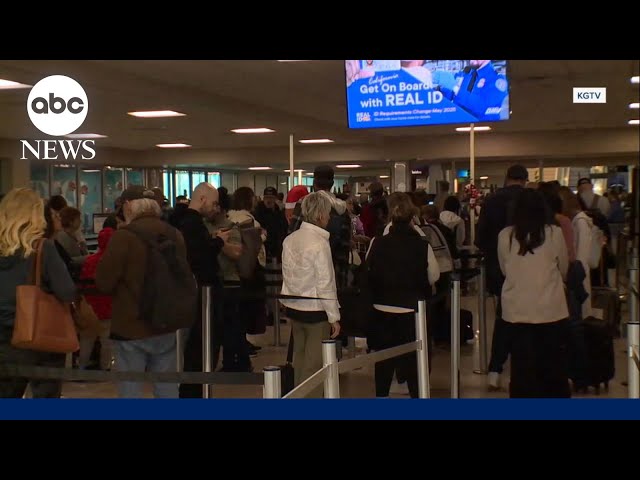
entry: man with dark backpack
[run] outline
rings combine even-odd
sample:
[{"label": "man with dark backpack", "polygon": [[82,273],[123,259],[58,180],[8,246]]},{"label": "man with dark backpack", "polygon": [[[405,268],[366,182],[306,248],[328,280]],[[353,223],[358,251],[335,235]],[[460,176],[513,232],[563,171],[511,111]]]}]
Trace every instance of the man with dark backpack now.
[{"label": "man with dark backpack", "polygon": [[[115,369],[119,371],[137,371],[170,372],[176,369],[176,330],[190,326],[194,323],[197,304],[197,288],[187,260],[184,240],[181,234],[167,223],[162,221],[160,208],[151,195],[142,186],[132,186],[122,193],[123,212],[128,225],[115,232],[97,268],[95,281],[98,289],[102,292],[113,296],[113,316],[110,336],[115,360]],[[142,382],[119,382],[118,387],[120,397],[134,398],[143,397]],[[154,396],[158,398],[178,398],[178,384],[156,383],[154,387]]]}]

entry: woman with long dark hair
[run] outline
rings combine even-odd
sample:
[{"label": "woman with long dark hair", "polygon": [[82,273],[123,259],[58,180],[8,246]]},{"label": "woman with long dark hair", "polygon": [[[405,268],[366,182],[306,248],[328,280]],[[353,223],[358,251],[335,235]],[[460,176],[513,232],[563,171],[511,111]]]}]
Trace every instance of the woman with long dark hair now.
[{"label": "woman with long dark hair", "polygon": [[498,257],[501,269],[506,278],[501,295],[503,318],[509,326],[511,370],[510,398],[559,398],[570,397],[568,374],[568,312],[563,280],[566,276],[568,267],[567,249],[561,229],[549,224],[551,218],[548,206],[541,194],[537,190],[525,189],[519,193],[514,206],[514,225],[501,230],[498,239]]}]

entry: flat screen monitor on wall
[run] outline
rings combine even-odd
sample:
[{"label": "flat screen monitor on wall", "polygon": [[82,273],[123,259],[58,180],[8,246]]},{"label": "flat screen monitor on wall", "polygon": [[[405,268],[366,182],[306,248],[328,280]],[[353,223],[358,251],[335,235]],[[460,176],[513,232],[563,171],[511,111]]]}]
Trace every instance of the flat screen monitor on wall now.
[{"label": "flat screen monitor on wall", "polygon": [[357,129],[395,127],[406,127],[449,124],[463,124],[509,120],[509,84],[506,60],[345,60],[348,120],[349,128]]}]

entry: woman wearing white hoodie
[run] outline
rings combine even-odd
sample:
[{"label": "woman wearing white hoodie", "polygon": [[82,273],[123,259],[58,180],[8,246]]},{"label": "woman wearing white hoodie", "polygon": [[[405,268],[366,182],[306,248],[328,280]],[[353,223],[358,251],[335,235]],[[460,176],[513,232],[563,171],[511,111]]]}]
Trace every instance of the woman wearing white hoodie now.
[{"label": "woman wearing white hoodie", "polygon": [[439,217],[441,222],[453,232],[455,233],[456,243],[457,248],[460,249],[463,247],[466,234],[464,220],[459,215],[461,208],[460,200],[454,196],[449,196],[444,203],[444,208]]}]

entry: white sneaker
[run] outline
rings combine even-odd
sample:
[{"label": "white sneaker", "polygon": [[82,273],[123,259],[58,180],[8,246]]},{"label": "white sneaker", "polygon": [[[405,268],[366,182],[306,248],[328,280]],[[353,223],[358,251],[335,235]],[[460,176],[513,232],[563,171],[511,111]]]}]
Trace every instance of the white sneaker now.
[{"label": "white sneaker", "polygon": [[500,374],[496,372],[489,372],[488,375],[488,390],[491,391],[496,391],[500,390]]}]

